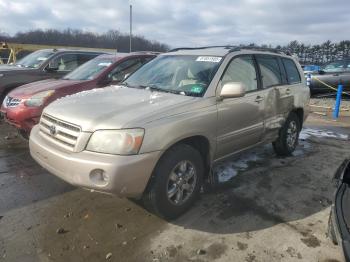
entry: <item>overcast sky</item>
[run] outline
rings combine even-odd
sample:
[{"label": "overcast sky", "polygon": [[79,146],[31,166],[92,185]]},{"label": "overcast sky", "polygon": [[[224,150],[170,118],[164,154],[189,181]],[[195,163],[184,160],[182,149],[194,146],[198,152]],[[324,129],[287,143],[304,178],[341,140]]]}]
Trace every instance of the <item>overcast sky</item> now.
[{"label": "overcast sky", "polygon": [[285,44],[293,40],[297,40],[307,43],[319,43],[329,39],[333,41],[350,40],[350,0],[214,0],[191,0],[174,0],[170,1],[162,0],[60,0],[0,0],[0,31],[8,33],[12,35],[19,31],[26,31],[32,29],[42,29],[51,28],[60,29],[71,28],[97,32],[103,32],[114,29],[127,33],[129,29],[129,2],[133,5],[134,25],[133,29],[135,34],[142,35],[151,40],[156,40],[168,44],[172,47],[183,46],[194,46],[224,44],[245,44],[253,42],[260,44]]}]

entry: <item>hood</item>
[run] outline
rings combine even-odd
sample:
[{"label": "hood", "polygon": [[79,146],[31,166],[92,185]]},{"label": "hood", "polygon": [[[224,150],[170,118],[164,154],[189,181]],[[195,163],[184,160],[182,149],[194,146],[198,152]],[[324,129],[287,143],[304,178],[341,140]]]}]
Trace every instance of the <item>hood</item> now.
[{"label": "hood", "polygon": [[31,68],[20,67],[13,65],[0,65],[0,74],[8,72],[12,72],[25,71],[30,71],[35,70],[37,69]]},{"label": "hood", "polygon": [[50,90],[55,90],[66,87],[72,86],[76,84],[80,84],[83,80],[68,80],[58,79],[60,80],[54,79],[49,79],[45,80],[34,82],[18,87],[12,91],[8,94],[12,97],[21,98],[26,98],[31,96],[37,93]]},{"label": "hood", "polygon": [[145,120],[150,121],[161,118],[165,114],[175,114],[175,109],[186,110],[186,105],[202,98],[200,98],[161,92],[156,92],[148,90],[122,87],[118,86],[112,86],[101,89],[95,89],[62,98],[57,100],[45,108],[44,112],[61,120],[80,126],[83,131],[90,132],[101,129],[113,129],[141,127]]}]

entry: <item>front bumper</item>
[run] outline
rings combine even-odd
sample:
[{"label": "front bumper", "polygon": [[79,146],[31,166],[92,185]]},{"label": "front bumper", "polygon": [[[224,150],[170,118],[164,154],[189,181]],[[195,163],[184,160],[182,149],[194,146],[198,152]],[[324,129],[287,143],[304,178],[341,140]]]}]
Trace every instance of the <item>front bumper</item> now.
[{"label": "front bumper", "polygon": [[[51,173],[73,185],[101,192],[113,194],[123,197],[140,197],[143,193],[152,174],[154,168],[161,154],[161,151],[129,156],[111,155],[84,151],[76,153],[66,151],[58,148],[43,138],[39,133],[39,127],[35,126],[32,130],[29,141],[30,151],[33,158],[43,167]],[[96,169],[103,170],[108,179],[106,184],[100,185],[94,182],[90,175],[91,171]]]},{"label": "front bumper", "polygon": [[13,107],[4,108],[3,106],[1,109],[2,115],[5,121],[18,129],[23,130],[29,134],[34,125],[38,124],[43,108],[39,107],[28,108],[20,104],[19,106]]}]

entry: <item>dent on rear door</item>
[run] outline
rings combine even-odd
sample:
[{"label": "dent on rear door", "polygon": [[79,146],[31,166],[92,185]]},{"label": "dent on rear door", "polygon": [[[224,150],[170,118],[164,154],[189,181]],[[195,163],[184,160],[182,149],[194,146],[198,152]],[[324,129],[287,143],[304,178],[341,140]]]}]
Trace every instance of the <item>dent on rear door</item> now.
[{"label": "dent on rear door", "polygon": [[264,100],[263,108],[264,110],[264,124],[265,128],[264,135],[264,140],[269,140],[274,139],[281,125],[281,120],[282,122],[283,118],[279,111],[277,103],[278,99],[277,99],[279,94],[278,93],[277,89],[275,87],[271,87],[261,91],[265,99]]},{"label": "dent on rear door", "polygon": [[276,88],[277,104],[276,102],[278,115],[279,117],[284,116],[290,112],[293,107],[294,103],[294,97],[293,93],[297,92],[296,91],[295,89],[298,86],[294,85],[281,85],[283,86],[274,87]]}]

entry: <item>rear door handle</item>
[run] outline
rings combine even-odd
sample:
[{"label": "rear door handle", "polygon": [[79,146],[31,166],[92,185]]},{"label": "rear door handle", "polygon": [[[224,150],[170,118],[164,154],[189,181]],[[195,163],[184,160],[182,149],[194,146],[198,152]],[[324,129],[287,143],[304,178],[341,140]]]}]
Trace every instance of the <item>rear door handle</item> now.
[{"label": "rear door handle", "polygon": [[287,94],[287,95],[291,93],[291,90],[288,88],[287,88],[285,93]]},{"label": "rear door handle", "polygon": [[263,99],[264,101],[264,97],[260,96],[257,96],[255,100],[255,102],[259,102],[258,103],[262,101]]}]

